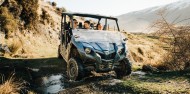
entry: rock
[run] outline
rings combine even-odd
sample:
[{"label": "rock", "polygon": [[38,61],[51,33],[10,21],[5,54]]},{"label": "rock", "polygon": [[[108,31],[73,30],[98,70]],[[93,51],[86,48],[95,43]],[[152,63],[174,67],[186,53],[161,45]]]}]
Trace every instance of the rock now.
[{"label": "rock", "polygon": [[2,56],[6,53],[12,54],[11,53],[7,45],[4,45],[0,44],[0,56]]},{"label": "rock", "polygon": [[157,72],[159,70],[157,68],[150,65],[143,65],[142,67],[142,71],[149,72]]}]

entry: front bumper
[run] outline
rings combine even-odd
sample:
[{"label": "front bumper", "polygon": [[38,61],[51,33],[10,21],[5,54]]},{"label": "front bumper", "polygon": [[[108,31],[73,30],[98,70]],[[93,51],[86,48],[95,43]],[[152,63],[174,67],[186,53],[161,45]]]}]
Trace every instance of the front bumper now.
[{"label": "front bumper", "polygon": [[115,65],[117,65],[117,63],[125,58],[126,58],[126,54],[128,53],[125,52],[121,54],[117,53],[113,54],[115,55],[110,55],[114,53],[106,54],[108,55],[99,52],[97,51],[91,54],[87,54],[83,52],[80,52],[81,58],[86,69],[89,70],[95,70],[97,72],[106,72],[110,71],[114,69]]}]

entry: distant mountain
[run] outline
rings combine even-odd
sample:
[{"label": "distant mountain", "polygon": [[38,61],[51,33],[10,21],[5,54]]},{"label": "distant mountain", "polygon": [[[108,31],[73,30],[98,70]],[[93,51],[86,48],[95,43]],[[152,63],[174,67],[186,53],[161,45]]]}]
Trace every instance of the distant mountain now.
[{"label": "distant mountain", "polygon": [[[149,27],[153,22],[159,18],[160,17],[156,14],[160,11],[164,9],[166,14],[165,15],[168,22],[172,22],[177,18],[179,18],[175,21],[176,23],[182,20],[190,18],[190,0],[181,0],[177,2],[176,2],[166,5],[154,7],[143,10],[133,12],[125,14],[118,16],[119,20],[119,24],[122,31],[123,30],[130,32],[142,32],[146,33],[152,31],[149,28]],[[179,23],[177,24],[179,25],[187,25],[190,21],[190,20],[186,20]]]}]

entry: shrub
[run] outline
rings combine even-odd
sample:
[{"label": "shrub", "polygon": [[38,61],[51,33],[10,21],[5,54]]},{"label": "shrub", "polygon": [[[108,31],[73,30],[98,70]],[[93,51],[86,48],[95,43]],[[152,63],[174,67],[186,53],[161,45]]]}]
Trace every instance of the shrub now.
[{"label": "shrub", "polygon": [[[165,66],[167,68],[171,70],[184,70],[189,68],[190,66],[190,33],[190,26],[177,26],[173,23],[169,23],[166,19],[165,20],[164,13],[161,13],[159,14],[161,18],[154,22],[154,26],[152,27],[155,27],[157,32],[155,32],[155,34],[163,38],[163,37],[168,40],[167,41],[166,43],[169,47],[167,55],[164,56],[164,61],[162,65],[160,66]],[[168,39],[169,37],[169,41]]]},{"label": "shrub", "polygon": [[66,10],[63,6],[62,8],[57,7],[56,10],[57,14],[61,15],[63,13],[61,12],[66,12]]},{"label": "shrub", "polygon": [[12,54],[18,53],[16,52],[21,48],[22,44],[20,40],[19,42],[19,39],[15,39],[11,42],[13,43],[8,43],[11,45],[8,45],[9,48]]},{"label": "shrub", "polygon": [[24,83],[19,82],[21,81],[16,81],[12,75],[7,81],[2,81],[2,83],[0,83],[0,94],[19,94],[19,92],[20,92],[23,87],[24,89]]},{"label": "shrub", "polygon": [[[11,1],[6,0],[6,3],[5,1],[4,6],[8,8],[10,12],[11,13],[13,13],[11,14],[15,17],[13,18],[19,19],[19,17],[21,14],[22,10],[22,6],[18,4],[18,1],[17,3],[18,0],[9,0]],[[8,1],[8,2],[7,3],[7,1]]]},{"label": "shrub", "polygon": [[22,21],[23,20],[25,23],[25,27],[34,28],[36,24],[38,21],[39,17],[37,11],[39,6],[38,1],[39,0],[17,0],[20,5],[22,6],[22,11],[20,16]]},{"label": "shrub", "polygon": [[56,7],[57,5],[57,3],[56,2],[52,2],[52,6]]},{"label": "shrub", "polygon": [[45,19],[48,23],[50,23],[51,17],[45,9],[42,9],[42,13],[41,18],[43,21],[44,23]]},{"label": "shrub", "polygon": [[9,11],[6,7],[0,7],[0,27],[2,31],[4,31],[6,36],[5,37],[7,38],[11,35],[9,34],[13,32],[17,29],[18,25],[17,27],[17,21]]}]

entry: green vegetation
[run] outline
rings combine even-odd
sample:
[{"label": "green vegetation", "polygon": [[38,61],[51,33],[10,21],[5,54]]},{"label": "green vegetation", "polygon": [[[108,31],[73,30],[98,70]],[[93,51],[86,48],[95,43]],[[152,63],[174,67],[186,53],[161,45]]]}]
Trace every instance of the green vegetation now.
[{"label": "green vegetation", "polygon": [[148,74],[143,76],[143,75],[138,76],[136,75],[132,75],[130,78],[124,79],[124,81],[121,85],[124,87],[129,89],[133,91],[133,92],[147,94],[164,94],[173,93],[178,94],[183,93],[187,94],[190,93],[190,76],[189,72],[185,71],[187,72],[182,71],[184,72],[168,72],[153,74]]}]

